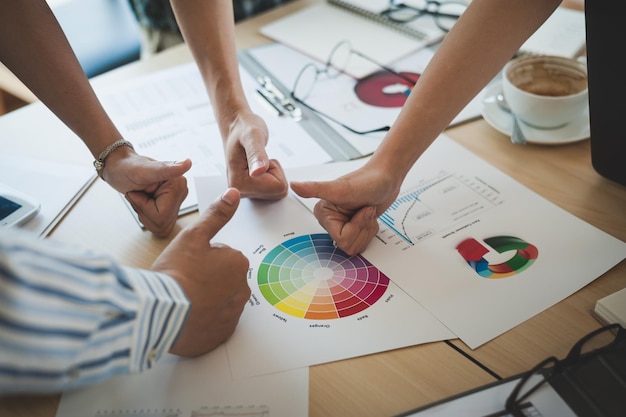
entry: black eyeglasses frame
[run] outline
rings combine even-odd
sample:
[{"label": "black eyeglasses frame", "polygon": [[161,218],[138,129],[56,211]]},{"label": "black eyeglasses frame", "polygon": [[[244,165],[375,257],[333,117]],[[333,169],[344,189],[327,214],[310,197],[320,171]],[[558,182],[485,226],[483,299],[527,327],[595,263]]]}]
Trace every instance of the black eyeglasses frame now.
[{"label": "black eyeglasses frame", "polygon": [[334,68],[337,72],[335,76],[330,75],[330,69],[333,68],[332,61],[334,55],[338,49],[347,44],[349,48],[349,53],[360,57],[368,61],[382,69],[414,85],[415,81],[366,55],[352,48],[350,41],[342,41],[333,47],[325,64],[324,67],[320,67],[314,63],[308,63],[301,69],[297,76],[290,92],[290,96],[301,105],[314,112],[326,118],[353,133],[360,135],[365,135],[378,132],[388,131],[391,126],[383,126],[378,128],[367,130],[358,130],[344,124],[328,114],[317,109],[305,102],[305,98],[296,97],[295,91],[302,76],[309,67],[315,69],[315,76],[314,81],[310,89],[312,90],[320,75],[325,73],[328,78],[334,78],[340,74],[345,74],[345,69],[341,68]]},{"label": "black eyeglasses frame", "polygon": [[[435,0],[426,0],[423,8],[419,8],[405,4],[406,3],[390,0],[390,7],[380,12],[380,16],[385,18],[393,22],[403,24],[411,22],[423,16],[432,16],[438,28],[445,32],[449,32],[450,27],[443,25],[439,19],[442,18],[452,19],[456,21],[460,18],[461,14],[440,13],[440,7],[451,4],[457,4],[461,6],[467,7],[466,3],[459,1],[446,1],[442,2]],[[393,17],[394,13],[402,12],[409,11],[414,13],[409,18],[397,18]]]}]

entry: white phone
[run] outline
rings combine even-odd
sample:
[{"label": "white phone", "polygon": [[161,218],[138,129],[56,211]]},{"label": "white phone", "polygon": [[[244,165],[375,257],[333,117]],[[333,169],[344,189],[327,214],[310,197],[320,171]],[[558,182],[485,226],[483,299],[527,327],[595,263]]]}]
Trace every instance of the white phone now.
[{"label": "white phone", "polygon": [[25,223],[37,215],[41,207],[39,202],[32,197],[20,192],[0,183],[0,227],[17,226]]}]

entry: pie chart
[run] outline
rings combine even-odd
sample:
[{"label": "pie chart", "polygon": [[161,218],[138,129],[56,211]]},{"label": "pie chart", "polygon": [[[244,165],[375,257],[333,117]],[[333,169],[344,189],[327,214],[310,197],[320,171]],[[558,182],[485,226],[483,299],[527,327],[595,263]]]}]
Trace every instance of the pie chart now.
[{"label": "pie chart", "polygon": [[413,87],[421,75],[415,73],[405,72],[400,73],[404,78],[385,71],[381,71],[372,74],[358,81],[354,88],[355,93],[361,101],[372,106],[388,108],[399,108],[404,105]]},{"label": "pie chart", "polygon": [[265,256],[258,269],[258,283],[261,294],[275,308],[294,317],[315,320],[328,320],[346,317],[362,312],[378,301],[386,291],[390,283],[390,279],[360,255],[350,256],[334,246],[329,235],[323,233],[304,235],[292,238],[275,247]]}]

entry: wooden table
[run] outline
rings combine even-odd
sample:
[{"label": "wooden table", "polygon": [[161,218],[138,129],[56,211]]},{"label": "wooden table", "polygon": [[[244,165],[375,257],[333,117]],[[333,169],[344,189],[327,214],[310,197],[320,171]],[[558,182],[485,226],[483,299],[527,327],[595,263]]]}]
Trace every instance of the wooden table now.
[{"label": "wooden table", "polygon": [[[626,188],[602,177],[593,170],[590,160],[590,144],[588,140],[563,146],[549,147],[538,145],[514,146],[504,135],[496,133],[483,119],[467,125],[448,130],[448,135],[502,171],[508,174],[532,190],[576,216],[621,240],[626,242]],[[454,343],[497,374],[504,378],[528,369],[545,357],[552,355],[563,358],[571,346],[580,338],[601,325],[590,315],[596,300],[626,286],[626,261],[623,261],[602,276],[561,302],[475,350],[469,350],[460,340]]]},{"label": "wooden table", "polygon": [[[618,266],[565,300],[475,350],[470,350],[460,341],[431,343],[310,367],[310,417],[349,416],[369,417],[392,416],[403,411],[494,381],[494,377],[460,352],[464,352],[500,376],[506,377],[528,369],[548,355],[564,356],[574,341],[600,325],[589,313],[597,299],[626,286],[626,261],[622,261]],[[507,137],[497,132],[481,119],[448,130],[449,136],[516,180],[573,214],[622,240],[626,240],[626,189],[599,176],[591,167],[589,141],[561,146],[513,145]],[[160,239],[139,229],[118,194],[98,179],[53,232],[51,238],[107,252],[123,263],[146,269],[172,238]],[[95,78],[93,83],[114,83],[130,77],[190,60],[191,56],[185,45],[171,49],[146,62],[135,63]],[[15,417],[54,417],[60,395],[45,396],[21,396],[0,398],[0,416]],[[269,41],[258,34],[258,27],[319,0],[301,0],[243,22],[237,25],[237,41],[240,48],[254,47]],[[37,134],[28,134],[28,130],[37,128],[24,125],[30,114],[40,114],[43,110],[37,103],[0,119],[0,132],[7,128],[35,140]],[[35,147],[28,143],[15,144],[17,152],[46,154],[55,148],[50,144]],[[74,155],[63,155],[68,160],[83,159],[82,163],[91,163],[84,150],[77,150]],[[197,212],[180,218],[176,232],[197,217]]]}]

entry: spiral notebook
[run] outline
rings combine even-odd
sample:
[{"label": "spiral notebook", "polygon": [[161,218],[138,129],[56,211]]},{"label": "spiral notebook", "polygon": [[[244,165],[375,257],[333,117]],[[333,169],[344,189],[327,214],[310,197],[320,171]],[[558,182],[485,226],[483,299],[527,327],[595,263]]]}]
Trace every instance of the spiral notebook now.
[{"label": "spiral notebook", "polygon": [[[434,24],[431,19],[423,19],[425,36],[419,38],[397,30],[387,25],[378,23],[352,11],[326,2],[320,2],[272,22],[260,28],[260,34],[311,57],[321,63],[326,62],[332,49],[340,42],[346,40],[350,42],[353,48],[383,64],[388,65],[416,51],[439,41],[443,38],[444,32],[435,27],[436,31],[427,31],[427,24]],[[379,68],[364,60],[354,60],[347,72],[355,78],[361,78]]]},{"label": "spiral notebook", "polygon": [[[584,49],[586,41],[584,11],[563,7],[559,7],[554,12],[544,23],[520,48],[519,54],[532,54],[555,55],[570,57],[577,57]],[[397,23],[390,20],[380,14],[390,7],[390,0],[327,0],[327,3],[340,7],[369,19],[385,25],[396,30],[428,43],[433,43],[441,40],[445,34],[436,26],[432,17],[426,15],[406,23]],[[410,6],[412,2],[405,2]]]},{"label": "spiral notebook", "polygon": [[361,15],[372,20],[385,25],[414,37],[429,44],[435,43],[441,40],[446,33],[438,27],[431,16],[425,15],[417,19],[404,23],[394,22],[380,14],[390,7],[390,0],[327,0],[329,4],[341,7],[345,9]]}]

